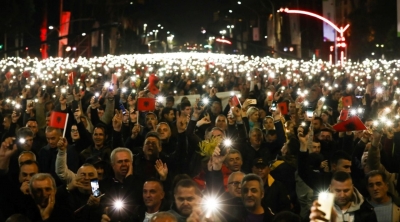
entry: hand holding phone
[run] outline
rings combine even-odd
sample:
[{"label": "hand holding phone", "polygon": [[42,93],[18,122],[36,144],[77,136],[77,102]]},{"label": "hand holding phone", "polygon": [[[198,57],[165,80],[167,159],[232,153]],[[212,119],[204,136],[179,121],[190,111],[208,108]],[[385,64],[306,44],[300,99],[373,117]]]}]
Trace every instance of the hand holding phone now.
[{"label": "hand holding phone", "polygon": [[331,218],[331,213],[334,201],[334,194],[329,192],[320,192],[318,196],[318,202],[320,205],[319,210],[325,213],[325,220],[326,218],[329,222]]},{"label": "hand holding phone", "polygon": [[100,197],[101,195],[101,193],[99,187],[98,179],[92,179],[91,182],[92,193],[94,197]]}]

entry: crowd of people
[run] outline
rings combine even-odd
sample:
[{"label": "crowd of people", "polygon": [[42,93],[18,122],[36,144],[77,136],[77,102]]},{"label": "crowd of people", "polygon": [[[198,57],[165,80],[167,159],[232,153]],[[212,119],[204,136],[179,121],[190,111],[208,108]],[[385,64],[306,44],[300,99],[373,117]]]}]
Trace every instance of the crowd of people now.
[{"label": "crowd of people", "polygon": [[[111,56],[87,59],[70,59],[52,58],[45,60],[13,58],[0,60],[0,118],[4,120],[0,130],[1,136],[0,159],[0,221],[54,221],[189,222],[211,221],[215,222],[308,221],[400,221],[400,183],[399,179],[400,135],[400,109],[399,62],[378,60],[356,63],[349,61],[339,66],[320,61],[305,61],[213,54],[170,53],[165,54]],[[66,124],[62,129],[58,127],[60,119],[52,118],[54,113],[67,113]],[[333,201],[322,201],[318,196],[327,192],[333,194]],[[140,101],[154,101],[154,109],[148,110]],[[218,96],[220,92],[232,92],[227,102]],[[335,126],[340,123],[345,124],[344,130]],[[197,97],[195,101],[188,99],[189,95]]]}]

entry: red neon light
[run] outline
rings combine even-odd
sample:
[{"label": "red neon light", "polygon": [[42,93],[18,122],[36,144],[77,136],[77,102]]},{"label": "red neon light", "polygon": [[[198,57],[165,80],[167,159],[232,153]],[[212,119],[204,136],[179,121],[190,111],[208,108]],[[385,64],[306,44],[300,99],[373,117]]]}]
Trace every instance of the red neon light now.
[{"label": "red neon light", "polygon": [[229,44],[233,44],[231,42],[225,39],[221,39],[217,38],[216,41],[219,42]]},{"label": "red neon light", "polygon": [[283,12],[295,14],[302,14],[314,17],[319,19],[325,22],[335,29],[335,30],[341,34],[341,36],[343,35],[344,31],[346,31],[349,26],[349,24],[348,24],[344,27],[337,27],[334,23],[327,19],[317,14],[311,12],[300,10],[291,10],[287,8],[279,10],[282,12]]}]

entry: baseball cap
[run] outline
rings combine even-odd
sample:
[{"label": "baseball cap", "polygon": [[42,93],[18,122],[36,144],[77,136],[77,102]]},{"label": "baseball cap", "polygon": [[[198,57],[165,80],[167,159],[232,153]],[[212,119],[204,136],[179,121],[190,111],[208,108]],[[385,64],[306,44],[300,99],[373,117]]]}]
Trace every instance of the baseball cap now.
[{"label": "baseball cap", "polygon": [[267,158],[263,157],[259,158],[256,158],[253,162],[253,166],[258,166],[265,167],[269,166],[269,160],[268,162]]}]

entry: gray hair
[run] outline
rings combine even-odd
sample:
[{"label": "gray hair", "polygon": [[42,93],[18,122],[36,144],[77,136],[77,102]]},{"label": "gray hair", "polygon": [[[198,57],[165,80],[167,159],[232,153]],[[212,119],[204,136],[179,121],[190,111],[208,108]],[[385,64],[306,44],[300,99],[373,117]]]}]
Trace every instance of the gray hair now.
[{"label": "gray hair", "polygon": [[130,150],[127,148],[121,147],[117,147],[119,148],[116,148],[111,152],[110,157],[111,165],[114,165],[115,163],[115,162],[114,158],[116,153],[121,152],[125,152],[129,153],[130,156],[132,161],[133,161],[133,155],[131,151],[132,150]]},{"label": "gray hair", "polygon": [[60,129],[49,126],[47,126],[45,132],[48,133],[55,131],[59,134],[61,135],[62,134]]},{"label": "gray hair", "polygon": [[219,117],[223,117],[225,120],[226,125],[228,122],[227,121],[227,117],[225,115],[221,114],[220,114],[216,117],[215,121],[215,125],[216,124]]},{"label": "gray hair", "polygon": [[[263,181],[260,176],[259,176],[255,174],[251,173],[252,174],[248,174],[242,179],[241,186],[242,188],[244,184],[245,183],[249,181],[258,181],[260,185],[260,188],[261,192],[264,192],[264,186]],[[243,188],[242,191],[244,190]]]},{"label": "gray hair", "polygon": [[49,179],[51,180],[53,189],[55,190],[57,189],[56,184],[54,179],[50,174],[46,173],[38,173],[33,176],[32,177],[29,184],[29,190],[32,195],[33,193],[33,185],[35,181],[43,181],[47,179]]},{"label": "gray hair", "polygon": [[254,128],[250,129],[249,133],[249,137],[250,137],[252,133],[256,132],[257,133],[261,133],[259,134],[263,135],[263,133],[261,129],[256,127],[252,127]]},{"label": "gray hair", "polygon": [[228,183],[231,182],[232,182],[234,176],[238,175],[242,175],[245,176],[246,174],[240,171],[235,171],[237,172],[233,172],[229,175],[228,179]]}]

